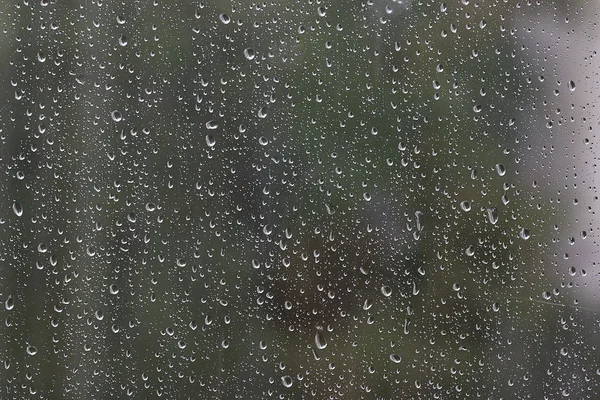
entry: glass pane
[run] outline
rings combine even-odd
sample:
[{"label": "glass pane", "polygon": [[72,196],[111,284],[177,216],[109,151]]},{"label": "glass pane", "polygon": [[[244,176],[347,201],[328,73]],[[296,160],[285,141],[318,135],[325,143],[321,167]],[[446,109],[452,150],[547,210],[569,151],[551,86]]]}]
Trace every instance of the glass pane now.
[{"label": "glass pane", "polygon": [[600,377],[597,221],[597,131],[599,3],[594,1],[425,1],[415,0],[189,1],[17,0],[0,4],[0,85],[4,94],[0,105],[0,393],[2,398],[333,399],[598,398]]}]

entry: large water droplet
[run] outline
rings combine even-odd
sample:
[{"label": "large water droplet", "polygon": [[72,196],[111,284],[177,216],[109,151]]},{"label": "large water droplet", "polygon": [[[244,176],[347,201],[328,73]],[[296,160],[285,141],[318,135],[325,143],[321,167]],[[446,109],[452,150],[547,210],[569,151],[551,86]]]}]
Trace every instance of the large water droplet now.
[{"label": "large water droplet", "polygon": [[389,297],[392,293],[392,288],[388,286],[384,285],[381,288],[381,292],[385,297]]},{"label": "large water droplet", "polygon": [[13,213],[14,211],[15,215],[19,217],[22,216],[23,212],[23,208],[21,204],[19,202],[15,201],[13,204],[12,209],[13,207]]},{"label": "large water droplet", "polygon": [[14,299],[12,293],[11,296],[10,294],[5,302],[5,309],[9,311],[13,309],[14,307]]},{"label": "large water droplet", "polygon": [[114,122],[120,122],[122,119],[122,114],[117,110],[115,110],[111,112],[111,117]]},{"label": "large water droplet", "polygon": [[491,224],[495,225],[497,223],[498,219],[498,210],[496,207],[492,207],[487,209],[488,220],[489,220]]},{"label": "large water droplet", "polygon": [[320,330],[319,329],[315,335],[315,344],[318,349],[325,349],[327,346],[327,342],[322,331]]},{"label": "large water droplet", "polygon": [[32,356],[36,354],[37,354],[38,351],[36,347],[31,345],[27,345],[26,350],[27,354]]},{"label": "large water droplet", "polygon": [[284,376],[281,379],[282,382],[285,387],[288,388],[292,387],[293,383],[293,382],[292,378],[288,375]]},{"label": "large water droplet", "polygon": [[244,55],[247,60],[253,60],[255,57],[255,53],[253,49],[251,48],[246,48],[244,51]]}]

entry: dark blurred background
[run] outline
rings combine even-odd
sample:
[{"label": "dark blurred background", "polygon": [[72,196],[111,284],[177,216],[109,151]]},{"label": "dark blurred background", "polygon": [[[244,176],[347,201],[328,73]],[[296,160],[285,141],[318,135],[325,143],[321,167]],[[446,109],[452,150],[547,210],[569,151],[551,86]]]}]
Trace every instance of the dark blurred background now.
[{"label": "dark blurred background", "polygon": [[600,398],[600,353],[596,233],[596,171],[598,3],[581,1],[274,1],[137,1],[5,0],[0,3],[0,88],[0,206],[0,397],[20,399],[236,399],[337,399]]}]

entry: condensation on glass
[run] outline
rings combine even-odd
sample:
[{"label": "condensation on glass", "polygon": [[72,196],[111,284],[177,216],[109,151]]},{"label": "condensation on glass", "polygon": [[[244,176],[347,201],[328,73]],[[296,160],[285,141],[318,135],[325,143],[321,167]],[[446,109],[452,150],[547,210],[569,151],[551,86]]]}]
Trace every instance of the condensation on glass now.
[{"label": "condensation on glass", "polygon": [[189,1],[17,0],[0,3],[0,216],[0,398],[151,399],[351,399],[600,398],[600,336],[597,161],[599,4],[594,1],[429,1],[413,0]]}]

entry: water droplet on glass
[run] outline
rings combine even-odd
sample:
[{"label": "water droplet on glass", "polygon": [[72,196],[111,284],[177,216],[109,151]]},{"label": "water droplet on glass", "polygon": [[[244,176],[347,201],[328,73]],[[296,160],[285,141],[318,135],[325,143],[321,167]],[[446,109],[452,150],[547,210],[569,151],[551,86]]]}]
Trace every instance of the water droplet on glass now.
[{"label": "water droplet on glass", "polygon": [[246,48],[244,51],[244,55],[247,60],[253,60],[255,57],[255,53],[253,49],[251,48]]},{"label": "water droplet on glass", "polygon": [[487,209],[488,221],[489,219],[490,223],[495,225],[497,223],[498,219],[498,210],[496,207],[492,207]]},{"label": "water droplet on glass", "polygon": [[9,311],[13,309],[14,307],[14,299],[12,293],[11,296],[10,294],[5,302],[5,309]]},{"label": "water droplet on glass", "polygon": [[114,122],[120,122],[122,119],[122,115],[119,111],[115,110],[111,112],[111,117]]},{"label": "water droplet on glass", "polygon": [[496,167],[496,172],[497,172],[499,176],[504,176],[506,172],[506,171],[505,167],[501,164],[496,164],[495,169]]},{"label": "water droplet on glass", "polygon": [[206,123],[205,125],[207,129],[212,130],[217,129],[219,125],[218,124],[216,121],[212,120],[211,120],[207,122]]},{"label": "water droplet on glass", "polygon": [[460,204],[462,210],[466,212],[470,211],[471,209],[471,203],[468,201],[462,201]]},{"label": "water droplet on glass", "polygon": [[225,13],[221,13],[219,17],[220,21],[224,24],[229,24],[231,20],[229,16]]},{"label": "water droplet on glass", "polygon": [[522,228],[520,232],[520,237],[525,240],[529,239],[530,235],[529,229],[525,228]]},{"label": "water droplet on glass", "polygon": [[212,148],[213,147],[215,146],[216,142],[215,136],[208,134],[205,138],[207,146]]},{"label": "water droplet on glass", "polygon": [[400,363],[402,360],[402,358],[398,355],[394,353],[389,356],[390,360],[395,363]]},{"label": "water droplet on glass", "polygon": [[281,379],[282,382],[285,387],[288,388],[292,387],[293,383],[293,382],[292,378],[288,375],[284,376]]},{"label": "water droplet on glass", "polygon": [[570,91],[575,91],[576,87],[576,86],[575,82],[571,80],[570,82],[569,80],[568,87]]},{"label": "water droplet on glass", "polygon": [[38,351],[36,347],[31,345],[27,345],[26,350],[27,354],[32,356],[38,353],[36,352]]},{"label": "water droplet on glass", "polygon": [[116,284],[112,284],[109,286],[109,290],[112,295],[114,295],[118,294],[119,290],[118,286]]},{"label": "water droplet on glass", "polygon": [[385,297],[389,297],[392,293],[392,288],[388,286],[385,285],[381,287],[381,292]]},{"label": "water droplet on glass", "polygon": [[465,254],[468,256],[473,256],[475,253],[475,249],[473,245],[469,245],[465,251]]},{"label": "water droplet on glass", "polygon": [[320,330],[319,329],[315,335],[315,344],[318,350],[319,349],[325,349],[327,346],[327,342],[322,331]]},{"label": "water droplet on glass", "polygon": [[21,217],[23,213],[23,208],[21,204],[19,202],[15,201],[13,204],[12,209],[13,207],[13,212],[14,212],[16,216]]}]

